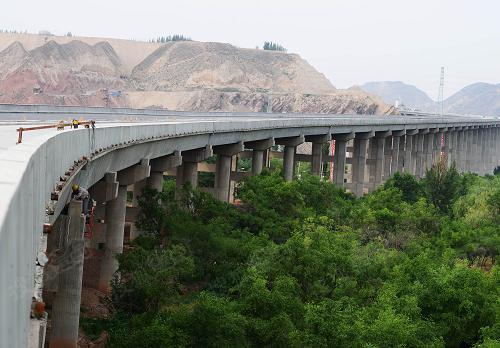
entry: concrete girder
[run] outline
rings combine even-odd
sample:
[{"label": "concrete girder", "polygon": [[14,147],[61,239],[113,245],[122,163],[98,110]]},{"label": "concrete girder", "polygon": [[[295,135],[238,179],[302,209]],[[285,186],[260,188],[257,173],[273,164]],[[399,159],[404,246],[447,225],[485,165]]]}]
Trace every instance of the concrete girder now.
[{"label": "concrete girder", "polygon": [[244,146],[249,149],[263,151],[268,149],[275,145],[275,139],[273,138],[266,138],[268,139],[259,140],[255,141],[245,142]]},{"label": "concrete girder", "polygon": [[307,135],[305,136],[305,140],[306,142],[319,143],[323,144],[326,143],[331,140],[332,137],[331,134],[324,134],[322,135]]},{"label": "concrete girder", "polygon": [[349,133],[336,134],[332,134],[332,138],[336,141],[342,141],[346,142],[350,140],[354,139],[355,135],[354,131]]},{"label": "concrete girder", "polygon": [[200,148],[184,151],[182,151],[182,157],[183,163],[188,162],[200,162],[205,160],[213,156],[214,153],[211,145],[207,145],[206,147]]},{"label": "concrete girder", "polygon": [[123,170],[118,172],[117,179],[120,185],[126,186],[131,185],[145,179],[149,177],[151,168],[149,163],[149,159],[142,159],[139,163]]},{"label": "concrete girder", "polygon": [[239,153],[244,151],[244,147],[243,142],[239,142],[237,143],[224,145],[214,146],[213,149],[214,154],[218,155],[219,156],[233,156]]},{"label": "concrete girder", "polygon": [[283,138],[279,138],[275,139],[275,143],[279,145],[281,145],[289,147],[295,147],[305,142],[305,138],[303,134],[299,136],[287,137]]},{"label": "concrete girder", "polygon": [[153,159],[150,162],[152,172],[164,172],[170,169],[175,168],[182,165],[183,156],[182,156],[180,151],[176,151],[172,154],[171,154]]},{"label": "concrete girder", "polygon": [[118,191],[119,182],[117,180],[117,172],[107,172],[104,177],[90,188],[89,192],[92,198],[98,202],[106,202],[116,198]]}]

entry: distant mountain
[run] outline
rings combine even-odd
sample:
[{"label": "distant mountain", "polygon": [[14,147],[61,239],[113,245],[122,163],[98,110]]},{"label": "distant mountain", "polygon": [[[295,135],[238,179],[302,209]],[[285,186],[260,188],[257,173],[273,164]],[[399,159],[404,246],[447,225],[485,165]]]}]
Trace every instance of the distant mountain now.
[{"label": "distant mountain", "polygon": [[500,116],[500,84],[475,83],[465,87],[450,97],[445,100],[444,105],[445,111],[450,113],[469,114],[485,115]]},{"label": "distant mountain", "polygon": [[388,104],[394,105],[397,100],[399,103],[411,108],[422,108],[433,103],[433,101],[426,93],[414,86],[406,84],[400,81],[381,81],[377,82],[369,82],[359,87],[363,90],[380,97]]},{"label": "distant mountain", "polygon": [[[500,84],[492,84],[479,82],[467,86],[451,96],[444,101],[444,111],[450,113],[500,116]],[[362,90],[380,97],[388,104],[393,104],[396,100],[408,107],[431,112],[436,112],[438,108],[436,104],[426,93],[415,87],[399,81],[385,81],[381,82],[370,82],[360,86]]]}]

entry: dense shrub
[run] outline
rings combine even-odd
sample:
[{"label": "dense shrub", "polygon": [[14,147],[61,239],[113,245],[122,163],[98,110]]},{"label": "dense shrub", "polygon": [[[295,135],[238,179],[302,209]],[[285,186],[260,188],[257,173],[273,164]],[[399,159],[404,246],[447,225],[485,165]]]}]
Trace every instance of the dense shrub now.
[{"label": "dense shrub", "polygon": [[145,235],[132,243],[130,251],[119,256],[119,274],[114,283],[111,301],[114,311],[110,319],[97,322],[84,321],[84,328],[95,337],[100,329],[108,330],[111,347],[271,347],[496,347],[500,341],[500,271],[496,263],[500,250],[500,178],[458,174],[454,168],[440,166],[428,170],[426,179],[419,181],[406,174],[397,174],[382,187],[359,200],[334,185],[304,174],[297,181],[285,182],[277,171],[250,178],[239,186],[237,193],[241,203],[235,206],[215,200],[211,195],[186,187],[175,196],[173,182],[166,183],[163,192],[146,191],[140,203],[143,211],[140,222]]}]

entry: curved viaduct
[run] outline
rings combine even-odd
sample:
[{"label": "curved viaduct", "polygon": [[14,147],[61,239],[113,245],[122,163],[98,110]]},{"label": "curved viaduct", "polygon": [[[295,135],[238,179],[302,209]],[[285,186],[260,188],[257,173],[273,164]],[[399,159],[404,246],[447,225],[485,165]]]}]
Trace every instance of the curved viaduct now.
[{"label": "curved viaduct", "polygon": [[[231,201],[231,181],[238,179],[234,172],[234,157],[240,153],[252,157],[252,174],[257,174],[268,164],[269,150],[273,145],[281,145],[285,179],[292,181],[296,160],[310,161],[313,174],[320,175],[323,162],[334,160],[334,183],[345,186],[358,196],[377,187],[398,170],[422,177],[426,169],[444,155],[462,171],[489,173],[500,161],[500,118],[423,115],[392,116],[200,113],[187,113],[145,110],[0,105],[0,158],[0,347],[24,347],[30,344],[30,308],[34,291],[35,264],[43,231],[53,229],[48,238],[59,240],[51,247],[63,250],[63,257],[53,272],[52,327],[51,347],[75,346],[78,332],[78,320],[83,267],[83,249],[92,245],[83,238],[84,225],[81,216],[81,203],[71,201],[68,211],[62,212],[69,200],[72,182],[89,188],[103,216],[104,250],[96,285],[105,291],[117,266],[114,255],[122,251],[125,220],[127,216],[126,186],[145,184],[161,190],[164,172],[175,170],[178,185],[189,181],[196,186],[199,164],[213,154],[217,155],[214,195],[224,201]],[[15,146],[20,119],[26,124],[42,123],[76,117],[97,120],[96,128],[58,131],[54,129],[26,132],[22,143]],[[334,157],[322,158],[323,144],[335,139]],[[312,154],[296,154],[296,148],[303,142],[311,142]]]}]

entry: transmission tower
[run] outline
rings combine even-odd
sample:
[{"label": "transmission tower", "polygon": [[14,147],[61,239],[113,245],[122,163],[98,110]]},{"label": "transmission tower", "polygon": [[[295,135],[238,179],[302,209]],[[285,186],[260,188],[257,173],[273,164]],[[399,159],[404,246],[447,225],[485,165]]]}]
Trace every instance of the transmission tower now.
[{"label": "transmission tower", "polygon": [[444,110],[444,67],[441,67],[440,83],[439,87],[438,100],[438,113],[442,116],[443,116]]}]

